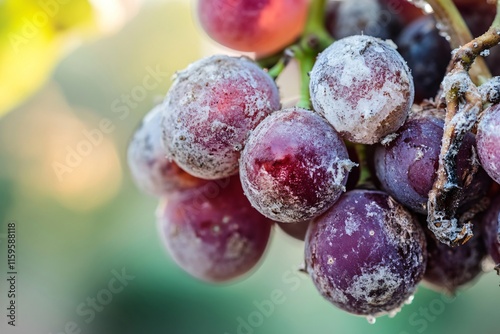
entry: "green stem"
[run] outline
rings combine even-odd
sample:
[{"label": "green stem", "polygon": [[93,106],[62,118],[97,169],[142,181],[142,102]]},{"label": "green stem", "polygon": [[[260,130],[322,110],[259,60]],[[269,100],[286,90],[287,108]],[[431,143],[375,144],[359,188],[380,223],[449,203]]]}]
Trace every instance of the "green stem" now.
[{"label": "green stem", "polygon": [[268,70],[268,74],[275,80],[277,79],[282,72],[286,67],[289,61],[289,57],[286,56],[282,56],[275,65]]},{"label": "green stem", "polygon": [[300,48],[296,48],[294,51],[295,57],[299,64],[300,74],[300,98],[297,104],[297,107],[308,109],[312,109],[310,98],[310,92],[309,88],[310,80],[309,73],[312,69],[314,65],[316,56],[314,53],[306,52]]}]

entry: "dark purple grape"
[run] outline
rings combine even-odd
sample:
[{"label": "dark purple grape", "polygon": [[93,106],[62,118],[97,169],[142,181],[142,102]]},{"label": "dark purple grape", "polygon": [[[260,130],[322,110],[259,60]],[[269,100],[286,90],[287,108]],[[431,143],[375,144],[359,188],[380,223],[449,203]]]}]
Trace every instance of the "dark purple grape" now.
[{"label": "dark purple grape", "polygon": [[169,196],[159,208],[157,214],[160,233],[170,254],[179,266],[193,276],[199,279],[210,282],[223,282],[233,279],[246,273],[254,267],[262,256],[268,243],[272,222],[253,209],[244,194],[237,174],[230,178],[210,182],[202,187],[174,193]]},{"label": "dark purple grape", "polygon": [[424,232],[414,217],[405,209],[384,192],[368,190],[354,190],[346,193],[323,215],[314,220],[309,227],[306,238],[305,252],[306,268],[319,292],[328,300],[342,309],[358,315],[377,316],[396,311],[413,294],[424,273],[427,258]]},{"label": "dark purple grape", "polygon": [[492,179],[499,183],[500,183],[500,104],[497,104],[490,107],[485,110],[477,128],[477,147],[480,161],[484,169]]},{"label": "dark purple grape", "polygon": [[[495,2],[484,0],[464,0],[460,1],[455,1],[457,6],[472,34],[475,37],[479,36],[487,31],[494,19],[496,12],[496,6]],[[500,50],[498,47],[494,47],[485,53],[485,60],[493,75],[497,76],[500,75]]]},{"label": "dark purple grape", "polygon": [[151,195],[161,196],[173,191],[178,190],[187,189],[200,186],[206,183],[207,181],[192,176],[184,171],[173,161],[166,157],[167,154],[162,142],[161,114],[161,106],[157,106],[144,117],[142,124],[135,133],[128,147],[128,164],[134,181],[141,190]]},{"label": "dark purple grape", "polygon": [[276,221],[294,223],[309,220],[326,211],[338,198],[345,189],[348,174],[353,165],[349,159],[346,147],[335,130],[319,115],[308,110],[297,108],[290,108],[273,113],[257,126],[250,136],[241,156],[240,165],[240,176],[245,193],[254,207],[267,217]]},{"label": "dark purple grape", "polygon": [[483,232],[487,251],[490,256],[497,267],[500,268],[500,194],[492,198],[491,204],[489,208],[485,214],[482,223],[482,234]]},{"label": "dark purple grape", "polygon": [[394,11],[387,7],[377,0],[351,0],[347,1],[331,1],[327,4],[326,19],[326,28],[335,39],[340,39],[349,36],[362,34],[385,39],[394,39],[402,27],[399,18]]},{"label": "dark purple grape", "polygon": [[310,223],[310,221],[302,221],[304,222],[292,223],[294,224],[277,222],[277,224],[281,230],[285,232],[288,235],[298,240],[304,241],[308,227]]},{"label": "dark purple grape", "polygon": [[392,13],[398,16],[404,26],[408,25],[411,22],[423,16],[424,12],[419,8],[407,0],[379,0],[380,3]]},{"label": "dark purple grape", "polygon": [[316,111],[325,117],[344,138],[350,141],[363,144],[372,144],[378,142],[384,137],[398,129],[404,122],[412,105],[414,92],[412,76],[404,60],[391,44],[370,36],[350,36],[337,41],[320,54],[310,74],[310,83],[311,101]]},{"label": "dark purple grape", "polygon": [[[435,180],[443,133],[444,121],[430,114],[420,116],[415,114],[396,132],[397,137],[386,145],[378,145],[375,154],[375,163],[376,173],[382,187],[398,201],[416,212],[426,214],[428,194],[432,187]],[[459,186],[463,187],[464,183],[461,179],[462,175],[472,169],[472,162],[475,156],[475,139],[473,134],[469,133],[465,138],[457,156],[458,176],[460,177]],[[485,195],[491,182],[480,167],[471,184],[463,189],[462,204],[471,203]]]},{"label": "dark purple grape", "polygon": [[451,294],[455,293],[458,288],[472,282],[482,271],[482,261],[486,255],[486,250],[482,234],[479,231],[478,223],[474,225],[474,236],[464,244],[455,247],[451,247],[437,240],[434,236],[432,232],[426,229],[428,260],[424,277],[424,281],[437,291],[443,291]]},{"label": "dark purple grape", "polygon": [[436,23],[433,17],[430,15],[418,19],[403,29],[396,41],[398,46],[398,50],[406,61],[412,72],[415,88],[415,102],[418,103],[425,99],[436,97],[438,91],[442,80],[446,71],[447,66],[451,58],[451,49],[448,41],[440,35],[439,31],[436,27]]}]

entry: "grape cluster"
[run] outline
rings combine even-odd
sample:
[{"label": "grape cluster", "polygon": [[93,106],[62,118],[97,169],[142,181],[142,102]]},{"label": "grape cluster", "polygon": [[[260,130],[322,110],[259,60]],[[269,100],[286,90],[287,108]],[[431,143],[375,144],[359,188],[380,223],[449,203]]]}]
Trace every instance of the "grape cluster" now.
[{"label": "grape cluster", "polygon": [[[382,0],[355,0],[341,3],[331,2],[319,10],[324,1],[286,0],[259,0],[209,1],[199,0],[197,13],[202,26],[215,41],[235,50],[256,52],[264,68],[251,58],[217,55],[198,60],[176,74],[163,102],[148,114],[129,145],[128,160],[133,179],[143,191],[161,198],[157,213],[159,233],[170,255],[181,268],[198,279],[214,283],[228,281],[246,274],[256,266],[265,252],[274,225],[295,238],[304,241],[305,270],[322,296],[338,307],[350,313],[371,317],[396,313],[413,295],[421,282],[451,294],[480,275],[484,261],[491,260],[500,266],[500,195],[496,195],[500,177],[500,78],[493,78],[474,94],[487,107],[479,119],[470,118],[477,126],[455,138],[461,145],[445,150],[442,139],[450,137],[446,102],[432,101],[439,88],[452,54],[448,42],[439,35],[433,16],[425,16],[405,2]],[[475,227],[459,247],[451,247],[430,229],[430,195],[435,191],[443,157],[449,157],[444,168],[453,178],[443,188],[455,190],[447,199],[456,212],[452,223]],[[297,107],[282,107],[280,92],[275,80],[291,58],[296,58],[301,66],[302,95]],[[471,2],[459,1],[459,9],[469,8]],[[456,94],[468,92],[461,83]],[[405,27],[400,35],[394,27]]]}]

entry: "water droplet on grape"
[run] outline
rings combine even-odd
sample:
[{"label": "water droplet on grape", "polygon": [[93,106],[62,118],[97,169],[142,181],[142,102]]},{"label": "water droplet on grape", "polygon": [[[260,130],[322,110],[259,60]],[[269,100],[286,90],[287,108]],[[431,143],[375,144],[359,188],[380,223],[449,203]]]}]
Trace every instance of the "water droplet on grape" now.
[{"label": "water droplet on grape", "polygon": [[367,316],[366,318],[368,322],[368,323],[372,325],[376,323],[376,318],[373,316]]},{"label": "water droplet on grape", "polygon": [[414,299],[414,295],[410,295],[412,296],[409,296],[407,300],[405,302],[406,306],[407,305],[413,304],[412,303]]}]

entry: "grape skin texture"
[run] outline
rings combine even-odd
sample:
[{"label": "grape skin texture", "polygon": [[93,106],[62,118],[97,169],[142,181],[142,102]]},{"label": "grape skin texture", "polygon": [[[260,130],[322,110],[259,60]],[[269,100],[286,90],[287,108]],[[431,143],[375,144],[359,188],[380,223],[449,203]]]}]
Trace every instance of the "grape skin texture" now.
[{"label": "grape skin texture", "polygon": [[272,222],[258,213],[250,204],[244,195],[237,175],[227,179],[212,181],[203,187],[175,193],[169,197],[158,210],[158,221],[160,233],[171,256],[179,266],[193,276],[201,280],[211,282],[223,282],[233,279],[246,273],[255,266],[264,253],[270,234]]},{"label": "grape skin texture", "polygon": [[[474,231],[474,236],[464,244],[456,247],[451,247],[438,241],[430,231],[426,229],[428,260],[424,277],[424,281],[437,291],[453,294],[457,288],[473,281],[482,271],[482,261],[486,254],[486,251],[483,238],[476,227]],[[480,224],[476,223],[475,227]]]},{"label": "grape skin texture", "polygon": [[367,144],[373,144],[380,141],[385,136],[395,131],[404,123],[413,102],[414,94],[413,80],[405,61],[393,47],[388,43],[376,38],[368,36],[352,36],[336,41],[320,54],[310,74],[311,79],[310,84],[311,99],[314,109],[326,118],[345,139],[358,143]]},{"label": "grape skin texture", "polygon": [[415,102],[417,103],[426,98],[434,98],[439,90],[440,84],[445,74],[447,66],[451,58],[451,49],[447,40],[439,34],[439,30],[436,27],[436,22],[432,16],[425,16],[413,22],[403,30],[396,41],[398,46],[398,50],[406,61],[412,72],[415,88]]},{"label": "grape skin texture", "polygon": [[242,154],[240,165],[240,176],[245,193],[254,207],[267,217],[280,222],[293,223],[308,220],[319,215],[328,209],[337,199],[345,188],[349,171],[353,165],[349,159],[346,147],[334,129],[318,115],[308,110],[297,108],[291,108],[279,111],[266,118],[252,133]]},{"label": "grape skin texture", "polygon": [[496,104],[486,109],[483,114],[482,118],[479,123],[477,133],[477,146],[479,158],[484,169],[495,182],[500,183],[500,104]]},{"label": "grape skin texture", "polygon": [[266,54],[277,51],[293,42],[300,34],[305,24],[308,0],[199,0],[197,13],[202,27],[212,39],[225,46],[240,51],[248,51]]},{"label": "grape skin texture", "polygon": [[484,216],[482,223],[482,229],[488,254],[489,254],[496,265],[499,266],[500,264],[500,195],[497,195],[492,199],[491,204]]},{"label": "grape skin texture", "polygon": [[192,175],[205,179],[218,179],[238,173],[238,161],[245,142],[251,130],[270,113],[280,109],[280,96],[276,85],[269,75],[262,70],[253,62],[246,58],[238,58],[219,55],[206,58],[191,64],[187,69],[178,73],[163,103],[164,113],[163,125],[164,131],[164,143],[169,156],[174,159],[179,166]]},{"label": "grape skin texture", "polygon": [[145,116],[141,125],[136,131],[129,145],[127,155],[129,167],[134,181],[139,188],[146,193],[157,196],[161,196],[176,190],[188,189],[199,186],[207,181],[192,176],[184,171],[174,162],[166,158],[166,151],[162,143],[162,130],[161,126],[162,110],[161,106],[157,106]]},{"label": "grape skin texture", "polygon": [[[432,187],[435,180],[443,133],[444,121],[431,115],[424,116],[414,115],[397,132],[397,138],[385,146],[378,145],[375,152],[375,163],[376,173],[382,187],[397,200],[414,211],[423,214],[427,213],[427,206],[428,194]],[[484,195],[490,183],[489,179],[480,167],[470,186],[464,188],[462,199],[462,204],[470,203]],[[475,139],[473,133],[468,133],[464,139],[456,159],[459,177],[471,169],[471,161],[473,157],[473,148],[475,144]],[[459,184],[462,188],[463,182],[459,180]]]},{"label": "grape skin texture", "polygon": [[305,252],[306,268],[319,292],[328,300],[345,311],[355,314],[377,316],[396,310],[413,294],[424,273],[427,258],[424,232],[411,214],[384,192],[369,190],[354,190],[344,194],[326,213],[313,221],[309,227],[306,238]]}]

